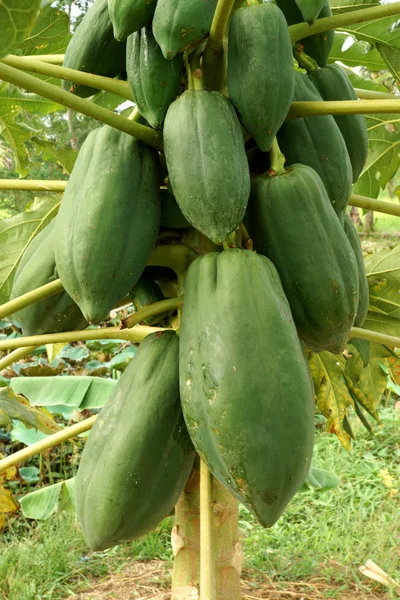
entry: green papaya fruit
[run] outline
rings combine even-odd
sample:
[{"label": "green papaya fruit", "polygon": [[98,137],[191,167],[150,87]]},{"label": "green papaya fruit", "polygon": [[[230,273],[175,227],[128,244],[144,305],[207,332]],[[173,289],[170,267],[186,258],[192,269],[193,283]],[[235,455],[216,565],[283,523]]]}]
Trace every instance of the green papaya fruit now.
[{"label": "green papaya fruit", "polygon": [[358,301],[358,271],[356,262],[341,223],[336,217],[318,173],[306,165],[294,164],[283,174],[271,176],[267,173],[252,180],[252,191],[247,213],[246,223],[256,251],[268,257],[274,264],[280,276],[285,294],[289,302],[298,333],[309,348],[316,352],[327,350],[335,354],[342,352],[349,338],[356,314]]},{"label": "green papaya fruit", "polygon": [[275,267],[266,257],[247,250],[229,249],[219,253],[208,253],[196,259],[187,271],[180,335],[180,386],[183,412],[189,433],[197,451],[215,477],[255,514],[260,523],[266,527],[273,525],[281,515],[289,501],[304,483],[311,463],[314,426],[314,402],[312,385],[290,310]]},{"label": "green papaya fruit", "polygon": [[200,90],[196,91],[186,91],[169,107],[164,124],[164,149],[172,192],[185,218],[197,229],[215,243],[221,244],[225,239],[240,223],[244,215],[250,191],[250,177],[241,128],[230,101],[220,93]]},{"label": "green papaya fruit", "polygon": [[161,128],[168,108],[180,91],[180,85],[183,74],[183,63],[182,56],[178,56],[171,60],[165,59],[149,27],[145,27],[128,37],[127,44],[127,69],[128,81],[136,104],[140,112],[147,120],[150,125],[157,129]]},{"label": "green papaya fruit", "polygon": [[[80,309],[68,294],[64,291],[41,300],[14,313],[13,317],[22,329],[23,335],[27,336],[68,331],[86,328],[88,324],[84,318]],[[58,279],[57,271],[55,266],[54,245],[54,235],[55,219],[53,219],[31,242],[25,251],[19,264],[14,279],[10,299],[16,298],[35,289]]]},{"label": "green papaya fruit", "polygon": [[296,4],[302,15],[303,20],[309,23],[313,23],[318,17],[326,2],[326,0],[295,0]]},{"label": "green papaya fruit", "polygon": [[[132,300],[135,310],[137,311],[150,304],[164,300],[166,300],[158,284],[152,279],[143,274],[130,292],[129,295]],[[144,319],[144,323],[151,325],[155,325],[163,321],[168,314],[168,311]]]},{"label": "green papaya fruit", "polygon": [[[69,42],[64,59],[63,66],[81,71],[113,78],[119,74],[125,67],[126,49],[126,44],[118,42],[114,39],[112,24],[109,17],[107,0],[96,0],[85,15]],[[96,94],[99,90],[91,87],[64,80],[62,84],[63,88],[83,98]]]},{"label": "green papaya fruit", "polygon": [[[286,120],[278,133],[278,139],[279,145],[289,165],[300,163],[307,165],[314,169],[322,179],[331,202],[339,219],[343,219],[352,188],[352,172],[351,163],[343,137],[333,117],[329,116],[315,116]],[[297,72],[294,101],[322,101],[322,98],[310,80],[305,74]]]},{"label": "green papaya fruit", "polygon": [[124,41],[133,33],[138,31],[149,24],[150,24],[156,7],[157,0],[108,0],[108,8],[110,19],[112,23],[114,36],[117,41]]},{"label": "green papaya fruit", "polygon": [[163,54],[166,59],[173,59],[178,53],[189,50],[208,36],[217,4],[217,0],[203,0],[200,2],[197,0],[157,0],[157,4],[152,25],[154,36],[161,48]]},{"label": "green papaya fruit", "polygon": [[[305,53],[314,59],[320,67],[326,66],[333,43],[334,39],[334,29],[329,31],[316,34],[306,38],[296,41]],[[291,25],[302,22],[305,20],[295,0],[276,0],[277,5],[285,15],[288,25]],[[318,15],[318,19],[332,16],[332,12],[328,1],[326,0],[321,10]]]},{"label": "green papaya fruit", "polygon": [[367,280],[363,255],[359,237],[357,232],[349,215],[347,213],[344,218],[344,230],[354,253],[358,268],[359,284],[359,295],[356,318],[355,317],[354,325],[361,328],[367,316],[369,305],[369,291],[368,278]]},{"label": "green papaya fruit", "polygon": [[55,254],[58,273],[66,290],[79,306],[89,323],[99,322],[107,317],[109,311],[128,294],[143,272],[147,260],[157,240],[160,218],[159,178],[157,152],[129,135],[108,126],[104,126],[91,132],[85,141],[80,151],[64,193],[55,228]]},{"label": "green papaya fruit", "polygon": [[178,348],[178,338],[174,332],[165,330],[150,335],[142,342],[134,358],[129,364],[95,422],[82,454],[75,485],[77,515],[83,531],[87,545],[94,550],[101,550],[138,537],[150,531],[164,518],[170,514],[183,490],[193,465],[195,453],[184,423],[179,397]]},{"label": "green papaya fruit", "polygon": [[[344,139],[349,155],[352,167],[353,183],[357,181],[366,163],[368,152],[368,132],[366,122],[364,115],[338,115],[334,117]],[[329,101],[358,100],[352,84],[345,71],[338,64],[332,64],[322,68],[311,72],[307,75],[311,80],[323,99]]]},{"label": "green papaya fruit", "polygon": [[229,31],[227,76],[229,97],[239,114],[240,119],[245,129],[255,140],[262,151],[269,151],[278,130],[287,116],[294,93],[294,73],[292,47],[286,21],[282,11],[271,2],[261,4],[246,6],[236,11],[231,20]]},{"label": "green papaya fruit", "polygon": [[161,226],[166,228],[179,229],[190,227],[190,224],[183,215],[171,191],[167,188],[160,188],[161,206]]}]

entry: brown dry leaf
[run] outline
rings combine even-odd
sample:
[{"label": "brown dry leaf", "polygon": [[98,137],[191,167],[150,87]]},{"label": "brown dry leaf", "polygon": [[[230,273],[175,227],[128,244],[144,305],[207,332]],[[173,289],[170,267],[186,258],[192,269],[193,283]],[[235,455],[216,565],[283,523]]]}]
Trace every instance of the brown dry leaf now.
[{"label": "brown dry leaf", "polygon": [[10,419],[16,419],[21,421],[29,428],[35,428],[47,434],[51,434],[61,430],[49,411],[43,408],[35,408],[31,407],[27,399],[20,395],[16,395],[10,387],[0,389],[0,408],[1,414],[6,413]]},{"label": "brown dry leaf", "polygon": [[[15,466],[11,466],[13,467],[10,467],[4,471],[0,472],[0,485],[5,481],[17,480],[17,469]],[[0,460],[4,458],[4,454],[0,453]]]},{"label": "brown dry leaf", "polygon": [[7,491],[0,483],[0,532],[3,530],[6,522],[7,515],[13,514],[18,511],[18,506],[11,493],[8,489]]}]

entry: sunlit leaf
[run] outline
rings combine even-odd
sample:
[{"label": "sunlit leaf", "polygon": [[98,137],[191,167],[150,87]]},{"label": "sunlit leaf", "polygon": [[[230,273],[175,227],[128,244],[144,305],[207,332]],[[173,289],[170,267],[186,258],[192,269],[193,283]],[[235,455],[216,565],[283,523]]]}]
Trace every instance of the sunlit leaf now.
[{"label": "sunlit leaf", "polygon": [[391,16],[371,21],[363,22],[336,29],[339,31],[344,31],[352,34],[359,39],[366,41],[373,45],[378,43],[400,48],[400,30],[397,26],[398,20],[397,16]]},{"label": "sunlit leaf", "polygon": [[[349,67],[364,66],[372,71],[379,71],[386,68],[386,64],[379,52],[376,49],[366,42],[353,39],[353,43],[348,46],[349,36],[343,33],[335,33],[334,42],[329,57],[329,62],[339,61]],[[388,91],[382,85],[383,91]],[[365,78],[359,78],[365,82]]]},{"label": "sunlit leaf", "polygon": [[350,436],[346,428],[345,420],[347,416],[348,407],[355,405],[345,382],[343,373],[345,366],[345,359],[341,356],[337,356],[327,352],[323,352],[318,354],[312,353],[309,358],[310,367],[314,378],[317,372],[320,377],[319,384],[315,390],[318,407],[327,420],[327,424],[326,428],[328,432],[333,433],[338,437],[346,449],[350,449]]},{"label": "sunlit leaf", "polygon": [[353,11],[361,9],[370,8],[379,5],[379,0],[330,0],[330,6],[333,14],[337,14],[343,12]]},{"label": "sunlit leaf", "polygon": [[382,44],[378,43],[376,46],[379,52],[384,60],[386,64],[393,76],[397,79],[399,78],[400,70],[400,48],[391,46],[387,44]]},{"label": "sunlit leaf", "polygon": [[64,54],[70,40],[68,15],[59,9],[48,6],[42,9],[29,36],[24,41],[20,47],[22,55],[48,54]]},{"label": "sunlit leaf", "polygon": [[9,299],[16,270],[21,259],[22,255],[32,240],[54,217],[57,213],[59,205],[59,198],[51,198],[47,199],[37,199],[33,204],[32,209],[0,222],[0,304],[6,303]]},{"label": "sunlit leaf", "polygon": [[45,115],[55,111],[64,110],[64,107],[54,102],[36,94],[22,91],[18,88],[9,84],[0,89],[0,114],[12,114],[15,116],[19,110],[23,110],[34,113],[34,114]]},{"label": "sunlit leaf", "polygon": [[0,107],[0,134],[11,150],[15,159],[16,169],[20,176],[24,177],[28,171],[27,167],[29,162],[28,151],[25,143],[29,141],[38,132],[23,123],[18,123],[15,121],[15,117],[19,110],[15,110],[16,114],[13,114],[12,109],[9,113],[7,107]]},{"label": "sunlit leaf", "polygon": [[40,6],[40,0],[3,0],[0,4],[0,29],[1,33],[0,40],[0,58],[1,58],[14,51],[20,42],[27,36],[33,25]]},{"label": "sunlit leaf", "polygon": [[77,157],[77,153],[69,147],[65,147],[60,149],[56,148],[54,143],[47,140],[43,140],[37,137],[33,137],[31,141],[35,144],[35,148],[37,153],[42,156],[42,160],[50,162],[55,162],[62,166],[67,175],[71,173]]},{"label": "sunlit leaf", "polygon": [[33,408],[26,399],[21,396],[16,395],[10,387],[0,389],[0,408],[12,419],[16,419],[23,422],[28,427],[33,427],[45,433],[50,434],[60,430],[60,428],[48,411],[42,408]]},{"label": "sunlit leaf", "polygon": [[55,513],[64,510],[75,510],[75,498],[74,487],[75,477],[70,479],[48,486],[39,489],[24,496],[19,501],[23,513],[25,517],[37,520],[45,520]]}]

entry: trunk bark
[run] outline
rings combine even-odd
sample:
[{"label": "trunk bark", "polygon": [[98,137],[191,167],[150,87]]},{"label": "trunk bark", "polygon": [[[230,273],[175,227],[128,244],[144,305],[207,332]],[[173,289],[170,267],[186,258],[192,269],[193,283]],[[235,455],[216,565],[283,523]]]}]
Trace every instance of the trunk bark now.
[{"label": "trunk bark", "polygon": [[365,218],[365,232],[368,234],[374,231],[374,215],[373,211],[370,211],[366,213]]}]

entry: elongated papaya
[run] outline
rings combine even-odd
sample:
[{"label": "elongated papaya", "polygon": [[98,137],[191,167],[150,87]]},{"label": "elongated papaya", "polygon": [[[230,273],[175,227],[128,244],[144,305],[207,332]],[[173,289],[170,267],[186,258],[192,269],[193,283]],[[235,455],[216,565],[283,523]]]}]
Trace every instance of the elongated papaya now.
[{"label": "elongated papaya", "polygon": [[349,215],[347,213],[344,218],[344,230],[354,253],[358,268],[359,284],[359,296],[356,317],[354,323],[356,327],[362,327],[367,315],[369,306],[369,288],[362,251],[359,237],[357,232]]},{"label": "elongated papaya", "polygon": [[157,0],[108,0],[108,8],[110,19],[112,23],[114,36],[116,40],[121,41],[125,40],[133,33],[150,24],[156,7]]},{"label": "elongated papaya", "polygon": [[127,44],[127,61],[126,65],[128,80],[136,104],[140,112],[152,127],[161,129],[168,107],[178,94],[183,73],[183,63],[182,56],[178,56],[171,60],[165,59],[149,27],[145,27],[128,37]]},{"label": "elongated papaya", "polygon": [[185,218],[197,229],[215,243],[220,244],[240,223],[244,215],[250,192],[250,177],[241,128],[230,101],[220,93],[199,90],[197,91],[186,91],[169,107],[164,124],[164,149],[172,192]]},{"label": "elongated papaya", "polygon": [[[69,42],[65,55],[63,65],[65,67],[108,77],[116,77],[125,67],[126,44],[116,41],[113,34],[113,30],[108,11],[107,0],[96,0],[85,15]],[[81,97],[87,97],[97,93],[98,89],[64,80],[63,88]]]},{"label": "elongated papaya", "polygon": [[[365,117],[362,115],[338,115],[334,117],[346,144],[352,166],[353,182],[357,181],[366,163],[368,152],[368,132]],[[357,100],[357,96],[350,80],[347,76],[345,71],[337,64],[332,64],[323,68],[310,72],[308,75],[311,80],[324,100],[340,101],[343,100]]]},{"label": "elongated papaya", "polygon": [[[156,282],[145,275],[142,275],[139,280],[132,289],[129,294],[132,300],[135,310],[137,311],[149,304],[161,301],[165,299],[164,295]],[[168,311],[166,312],[151,316],[144,320],[145,323],[149,325],[154,325],[160,323],[168,315]]]},{"label": "elongated papaya", "polygon": [[101,550],[143,535],[153,528],[165,517],[169,515],[183,490],[193,465],[195,453],[184,423],[179,397],[178,348],[178,338],[174,331],[164,331],[150,335],[143,341],[96,420],[82,454],[75,486],[77,513],[88,546],[95,550]]},{"label": "elongated papaya", "polygon": [[306,479],[312,456],[314,403],[312,385],[290,310],[275,267],[266,257],[247,250],[231,249],[218,253],[208,253],[196,259],[189,268],[185,282],[185,298],[182,312],[180,342],[180,388],[184,417],[195,448],[217,479],[254,513],[261,524],[266,527],[273,525]]},{"label": "elongated papaya", "polygon": [[[23,335],[27,336],[67,331],[86,328],[88,324],[84,318],[78,306],[66,292],[61,292],[37,302],[17,312],[13,316],[22,329]],[[11,293],[12,299],[58,279],[55,263],[54,248],[54,232],[55,220],[53,219],[32,241],[26,249],[18,266],[15,276]]]},{"label": "elongated papaya", "polygon": [[228,90],[230,99],[238,111],[242,124],[255,140],[262,151],[268,151],[277,132],[287,115],[294,94],[294,75],[292,47],[285,18],[281,10],[271,2],[242,7],[235,12],[231,20],[229,31],[228,56]]},{"label": "elongated papaya", "polygon": [[280,276],[285,294],[289,302],[298,333],[308,347],[317,352],[326,350],[339,355],[348,340],[355,317],[358,303],[358,271],[351,247],[330,203],[323,184],[317,173],[309,167],[301,164],[293,164],[284,174],[271,176],[267,173],[253,179],[251,197],[247,213],[247,226],[256,250],[269,258],[274,264]]},{"label": "elongated papaya", "polygon": [[160,218],[158,153],[134,138],[111,127],[105,126],[90,132],[80,151],[64,193],[55,228],[55,254],[58,273],[66,290],[80,307],[86,319],[92,323],[102,321],[111,309],[128,294],[143,272],[147,260],[157,240]]},{"label": "elongated papaya", "polygon": [[[342,221],[351,192],[352,184],[352,172],[351,163],[343,137],[333,117],[329,116],[315,116],[296,119],[286,120],[278,133],[278,139],[279,145],[286,158],[288,165],[299,163],[307,165],[314,169],[322,179],[332,204],[338,216]],[[294,101],[322,101],[322,98],[310,80],[305,74],[297,72]]]},{"label": "elongated papaya", "polygon": [[179,53],[188,50],[207,37],[210,31],[212,21],[217,3],[217,0],[203,0],[200,2],[197,0],[157,0],[157,4],[152,25],[154,36],[161,48],[164,57],[168,59],[172,59]]},{"label": "elongated papaya", "polygon": [[[297,42],[305,53],[313,58],[321,68],[326,66],[333,43],[334,39],[334,29],[329,31],[316,34],[312,36],[302,39]],[[283,12],[289,26],[301,22],[305,20],[295,0],[276,0],[276,4]],[[328,1],[326,1],[318,15],[318,18],[323,18],[331,16],[332,12]]]}]

